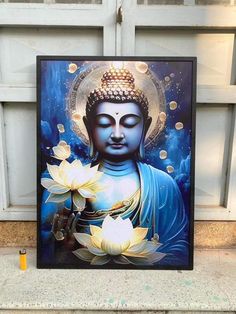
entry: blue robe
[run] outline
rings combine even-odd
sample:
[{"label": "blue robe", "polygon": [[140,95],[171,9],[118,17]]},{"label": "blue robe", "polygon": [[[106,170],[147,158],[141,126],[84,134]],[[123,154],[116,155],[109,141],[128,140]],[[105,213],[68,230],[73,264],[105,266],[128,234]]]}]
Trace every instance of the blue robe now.
[{"label": "blue robe", "polygon": [[159,240],[162,245],[159,250],[160,251],[169,254],[158,264],[188,265],[189,235],[189,226],[181,194],[177,185],[173,179],[166,173],[144,163],[138,162],[137,164],[139,172],[141,184],[141,190],[139,224],[143,227],[149,228],[148,239],[151,239],[156,232],[159,236]]}]

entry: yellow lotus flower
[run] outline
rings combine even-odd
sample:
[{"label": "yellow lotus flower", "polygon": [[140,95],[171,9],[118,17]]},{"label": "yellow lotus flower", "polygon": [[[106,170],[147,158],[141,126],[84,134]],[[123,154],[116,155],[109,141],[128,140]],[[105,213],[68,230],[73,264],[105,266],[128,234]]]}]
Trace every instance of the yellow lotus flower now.
[{"label": "yellow lotus flower", "polygon": [[64,141],[60,141],[57,146],[53,147],[52,149],[54,153],[54,155],[53,157],[60,160],[64,160],[70,157],[71,153],[71,150],[70,145],[69,145]]},{"label": "yellow lotus flower", "polygon": [[41,183],[50,193],[49,197],[47,198],[46,202],[54,202],[59,203],[63,202],[67,199],[72,196],[73,203],[78,211],[82,211],[85,207],[87,197],[88,198],[95,198],[97,192],[101,190],[97,181],[103,173],[98,171],[98,165],[91,168],[90,169],[90,165],[83,166],[80,160],[74,160],[71,164],[64,159],[59,166],[47,164],[47,168],[51,178],[42,178]]},{"label": "yellow lotus flower", "polygon": [[161,244],[155,241],[149,241],[145,238],[148,232],[148,228],[137,227],[133,228],[132,223],[129,218],[123,220],[120,216],[115,220],[108,215],[107,215],[102,224],[102,228],[90,224],[90,229],[91,235],[84,233],[74,233],[75,239],[86,248],[77,249],[77,250],[73,252],[78,258],[91,263],[91,265],[103,265],[111,261],[120,264],[149,265],[156,263],[166,255],[160,252],[155,252]]}]

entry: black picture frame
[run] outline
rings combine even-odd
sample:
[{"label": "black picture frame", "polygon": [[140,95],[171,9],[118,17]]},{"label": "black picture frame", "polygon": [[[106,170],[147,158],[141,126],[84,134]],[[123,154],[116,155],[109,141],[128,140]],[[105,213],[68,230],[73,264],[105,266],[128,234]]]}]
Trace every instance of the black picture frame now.
[{"label": "black picture frame", "polygon": [[[119,57],[108,56],[110,57],[98,56],[94,57],[88,56],[38,56],[37,59],[37,268],[60,268],[111,269],[161,269],[184,270],[193,270],[193,261],[194,241],[193,237],[194,231],[194,175],[195,153],[195,130],[196,108],[196,69],[197,59],[194,57]],[[163,70],[160,76],[159,83],[168,85],[168,81],[167,77],[172,80],[167,74],[169,65],[172,64],[176,71],[184,64],[188,64],[189,70],[188,77],[191,81],[185,84],[189,86],[188,90],[183,90],[184,93],[188,93],[189,105],[188,112],[186,113],[191,130],[189,140],[191,144],[190,152],[191,156],[189,178],[188,203],[189,201],[188,216],[188,255],[187,262],[178,264],[168,264],[141,265],[108,263],[104,265],[91,265],[90,263],[82,262],[77,258],[77,262],[68,262],[63,259],[66,255],[57,262],[57,252],[66,251],[62,241],[55,241],[51,230],[46,230],[47,236],[53,241],[45,240],[46,236],[42,234],[42,229],[52,224],[52,220],[48,221],[52,215],[46,218],[47,222],[45,224],[45,217],[42,217],[42,201],[44,190],[41,184],[43,165],[45,168],[45,160],[52,160],[49,155],[45,158],[43,149],[45,148],[45,134],[42,134],[42,117],[43,107],[50,106],[50,98],[53,94],[48,95],[49,100],[47,104],[45,102],[47,91],[44,90],[47,67],[46,63],[56,63],[59,62],[68,63],[68,67],[72,63],[79,66],[86,61],[88,65],[93,63],[106,62],[142,62],[149,65],[154,64],[162,64],[163,69],[166,63],[167,71]],[[73,73],[73,80],[63,82],[64,88],[68,92],[64,94],[64,107],[68,102],[68,94],[71,88],[71,86],[77,74]],[[53,145],[49,145],[49,151],[51,151]],[[65,108],[65,116],[69,110]],[[51,88],[57,89],[55,85]],[[178,88],[181,90],[181,83]],[[54,79],[54,84],[58,80]],[[165,91],[165,87],[162,87]]]}]

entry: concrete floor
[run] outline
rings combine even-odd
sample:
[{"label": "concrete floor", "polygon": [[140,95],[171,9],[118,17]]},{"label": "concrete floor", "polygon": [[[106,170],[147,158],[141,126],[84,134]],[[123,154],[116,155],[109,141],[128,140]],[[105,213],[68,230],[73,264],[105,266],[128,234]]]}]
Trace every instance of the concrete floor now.
[{"label": "concrete floor", "polygon": [[109,314],[115,311],[130,311],[146,313],[169,313],[173,314],[184,313],[198,313],[215,311],[214,314],[221,312],[232,313],[236,312],[236,250],[195,250],[195,266],[193,271],[127,270],[62,270],[58,269],[45,270],[36,268],[36,253],[34,249],[28,250],[28,271],[19,271],[18,258],[18,248],[0,248],[0,312],[5,314],[26,313],[77,313],[96,313],[107,310]]}]

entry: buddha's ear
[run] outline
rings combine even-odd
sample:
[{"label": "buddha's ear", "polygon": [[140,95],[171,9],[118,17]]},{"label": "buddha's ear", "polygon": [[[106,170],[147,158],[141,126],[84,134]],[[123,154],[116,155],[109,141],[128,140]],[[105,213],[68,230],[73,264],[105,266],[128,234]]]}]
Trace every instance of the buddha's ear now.
[{"label": "buddha's ear", "polygon": [[83,119],[83,121],[85,125],[88,135],[89,139],[89,155],[92,159],[93,158],[95,157],[97,153],[95,148],[92,136],[90,123],[89,122],[86,116],[84,116]]},{"label": "buddha's ear", "polygon": [[151,124],[152,120],[152,118],[150,117],[148,117],[145,123],[143,132],[139,147],[138,153],[137,156],[139,160],[140,160],[144,159],[145,155],[145,151],[144,146],[145,138]]},{"label": "buddha's ear", "polygon": [[90,130],[89,123],[87,117],[85,116],[83,116],[83,121],[87,131],[87,132],[89,136]]},{"label": "buddha's ear", "polygon": [[144,128],[144,140],[145,138],[145,137],[150,127],[152,121],[152,117],[148,116],[148,117],[145,123]]}]

